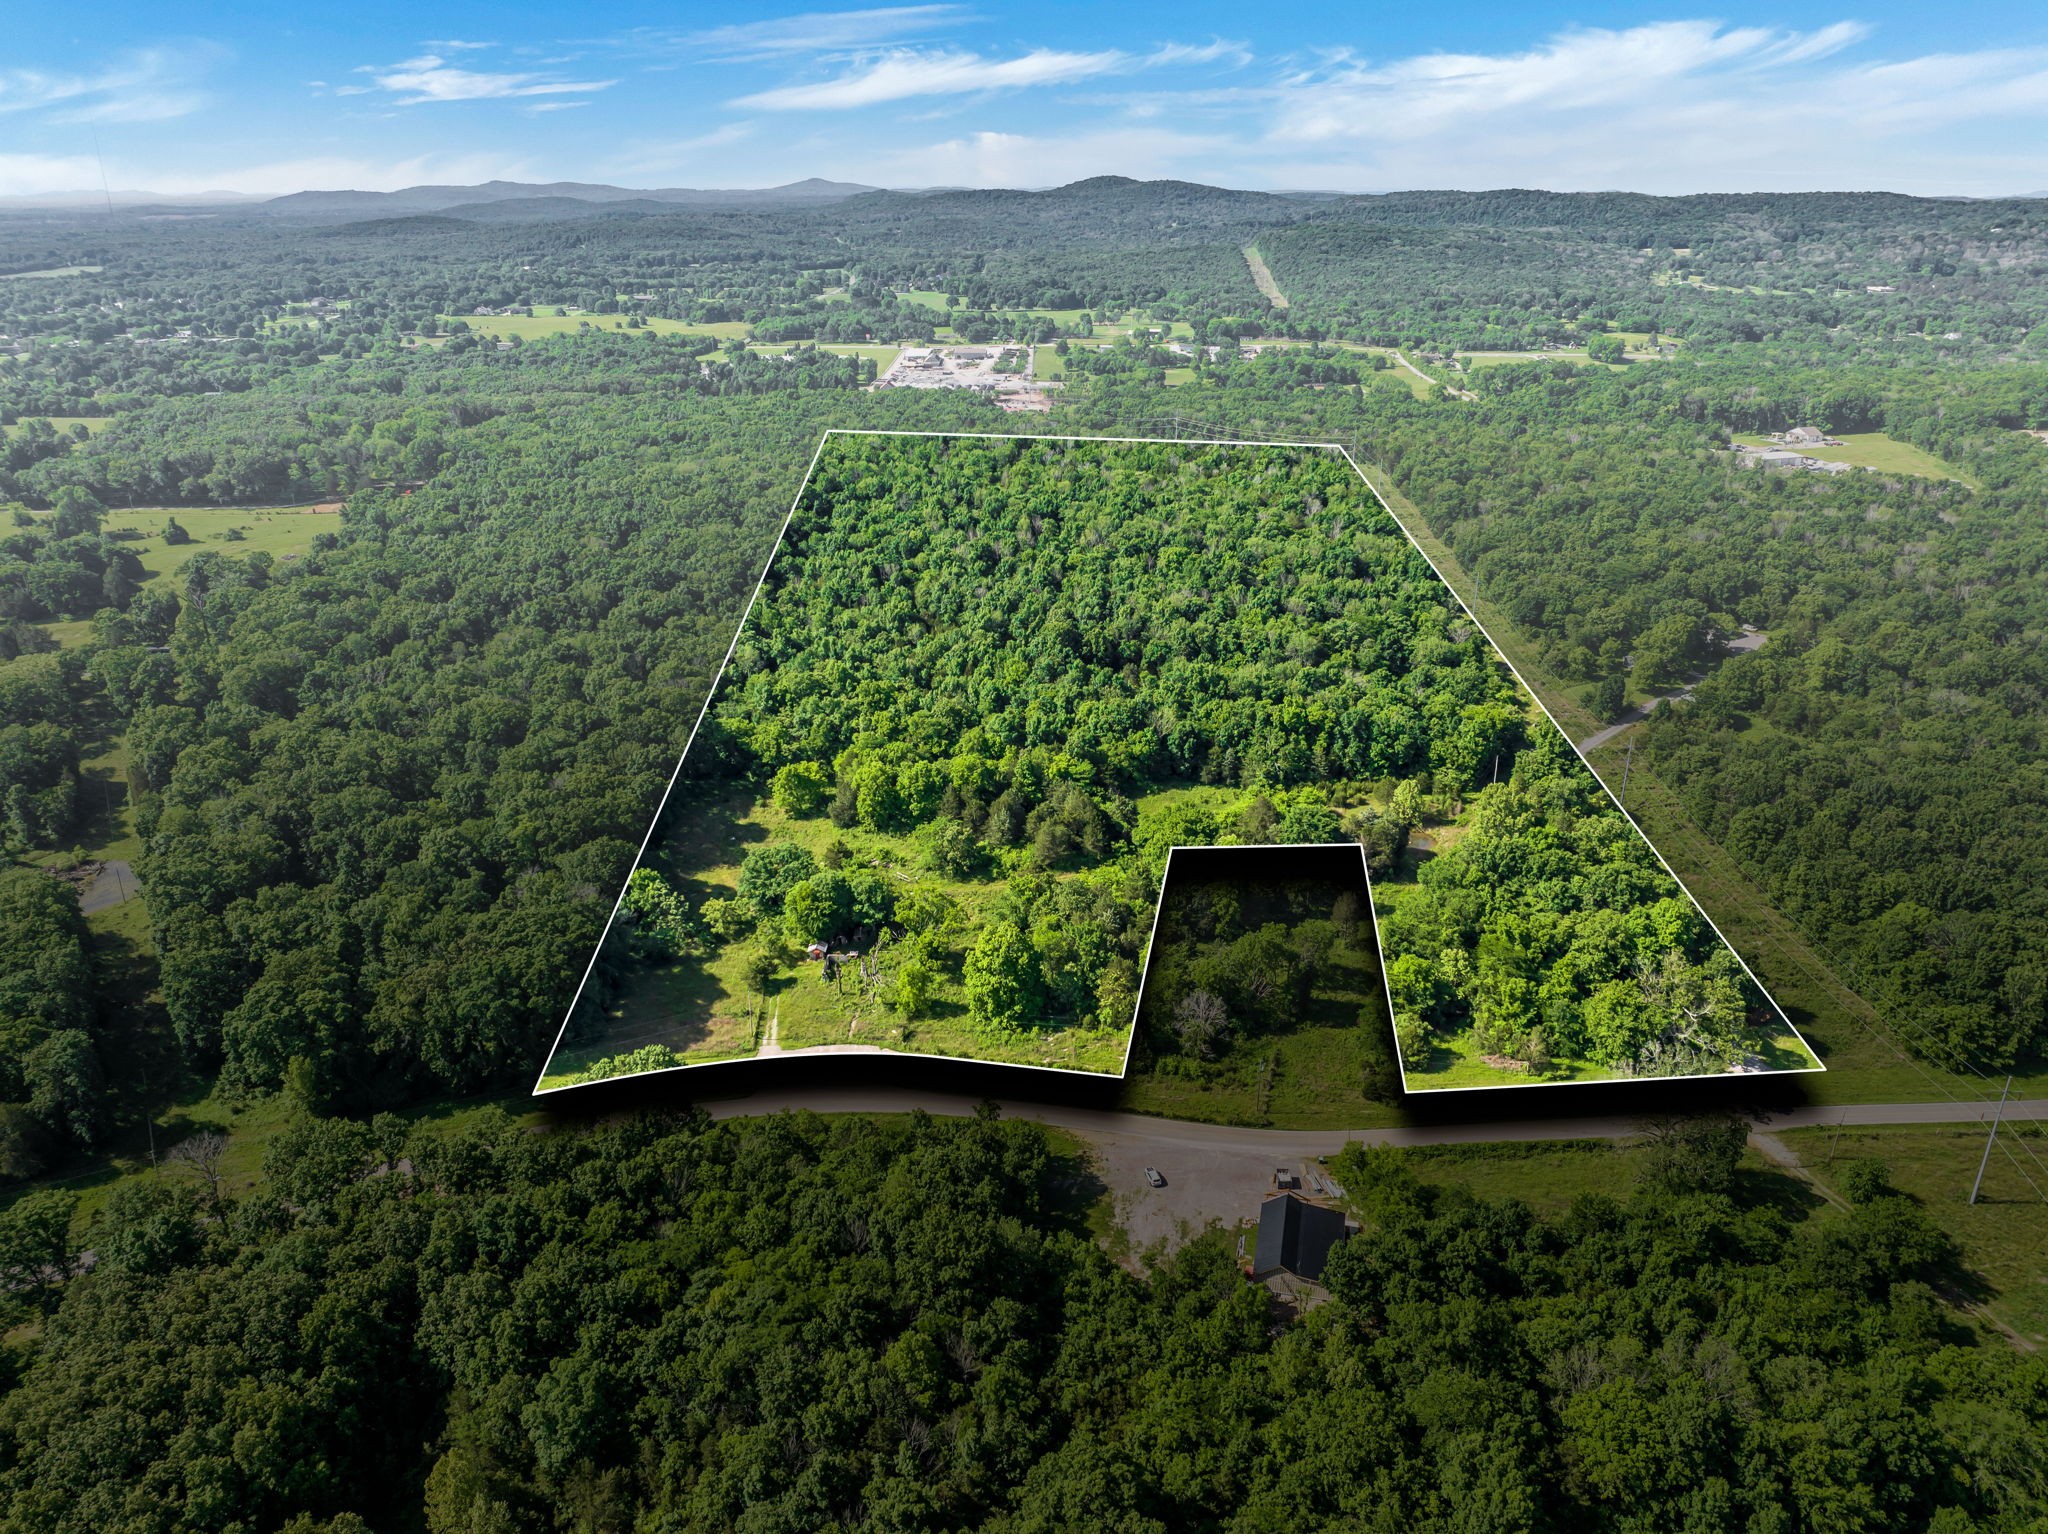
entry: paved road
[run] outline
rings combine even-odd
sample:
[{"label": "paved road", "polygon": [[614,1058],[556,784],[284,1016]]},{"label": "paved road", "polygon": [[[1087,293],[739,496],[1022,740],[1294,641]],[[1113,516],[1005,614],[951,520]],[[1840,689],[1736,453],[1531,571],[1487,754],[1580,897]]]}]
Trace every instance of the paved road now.
[{"label": "paved road", "polygon": [[[1036,1121],[1080,1134],[1096,1149],[1100,1174],[1114,1198],[1117,1217],[1139,1247],[1161,1240],[1173,1245],[1213,1219],[1247,1219],[1270,1188],[1276,1167],[1301,1170],[1317,1157],[1333,1155],[1350,1142],[1410,1146],[1464,1143],[1630,1137],[1641,1129],[1641,1115],[1320,1131],[1291,1131],[1210,1125],[1084,1107],[1004,1101],[1004,1115]],[[888,1113],[922,1108],[933,1115],[971,1116],[981,1100],[964,1096],[878,1088],[804,1087],[703,1104],[714,1119],[804,1110],[826,1113]],[[1994,1104],[1943,1102],[1806,1107],[1770,1116],[1769,1131],[1848,1125],[1988,1123]],[[2048,1121],[2048,1098],[2007,1102],[2006,1120]],[[1156,1166],[1168,1180],[1163,1190],[1148,1187],[1142,1172]]]},{"label": "paved road", "polygon": [[[1624,1138],[1640,1131],[1642,1114],[1343,1130],[1295,1131],[1215,1125],[1067,1105],[1005,1101],[1000,1104],[1005,1116],[1029,1119],[1091,1136],[1107,1135],[1165,1149],[1206,1147],[1285,1158],[1333,1154],[1352,1141],[1403,1146],[1587,1138]],[[908,1112],[920,1108],[937,1115],[972,1116],[981,1100],[969,1096],[882,1088],[801,1087],[704,1104],[714,1119],[783,1112],[864,1113]],[[1773,1115],[1768,1122],[1772,1130],[1853,1125],[1989,1122],[1996,1103],[1971,1101],[1810,1106]],[[2010,1100],[2004,1110],[2007,1120],[2048,1120],[2048,1098]]]}]

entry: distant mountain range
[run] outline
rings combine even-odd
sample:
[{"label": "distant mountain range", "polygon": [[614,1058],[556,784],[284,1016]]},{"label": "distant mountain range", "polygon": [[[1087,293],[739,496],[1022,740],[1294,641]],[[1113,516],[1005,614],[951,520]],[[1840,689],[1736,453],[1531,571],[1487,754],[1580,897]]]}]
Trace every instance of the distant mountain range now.
[{"label": "distant mountain range", "polygon": [[312,190],[277,197],[260,204],[254,211],[287,216],[383,217],[465,210],[462,216],[475,216],[474,210],[497,206],[512,217],[573,217],[582,205],[593,205],[593,211],[669,211],[676,207],[780,207],[825,203],[880,189],[860,184],[811,178],[766,189],[633,188],[579,182],[527,183],[496,180],[473,186],[421,185],[388,192],[345,190]]},{"label": "distant mountain range", "polygon": [[[671,214],[690,209],[783,211],[828,206],[887,191],[864,202],[859,216],[864,223],[881,224],[1029,209],[1036,218],[1077,218],[1074,235],[1084,245],[1103,232],[1096,220],[1137,214],[1192,239],[1203,229],[1244,221],[1293,222],[1317,205],[1341,204],[1366,221],[1542,224],[1575,222],[1594,206],[1686,217],[1715,207],[1778,202],[1794,197],[1823,205],[1898,194],[1707,194],[1670,198],[1625,192],[1588,193],[1416,191],[1356,194],[1307,189],[1273,192],[1232,189],[1179,181],[1100,176],[1056,187],[1021,189],[938,187],[885,189],[865,184],[812,178],[770,188],[632,188],[602,183],[489,181],[478,185],[419,185],[391,191],[311,190],[265,198],[225,191],[168,195],[144,190],[82,190],[0,197],[0,212],[64,223],[111,207],[125,217],[187,218],[221,216],[364,222],[434,219],[497,223]],[[1899,201],[1984,201],[1972,198],[1921,199],[1899,196]]]}]

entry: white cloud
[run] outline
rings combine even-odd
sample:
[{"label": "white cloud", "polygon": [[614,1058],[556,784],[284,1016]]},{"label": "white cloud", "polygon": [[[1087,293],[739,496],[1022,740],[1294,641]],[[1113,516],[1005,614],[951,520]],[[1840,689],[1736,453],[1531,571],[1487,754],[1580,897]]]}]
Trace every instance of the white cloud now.
[{"label": "white cloud", "polygon": [[101,184],[99,166],[92,156],[0,153],[0,196],[15,197],[77,191],[97,187]]},{"label": "white cloud", "polygon": [[716,27],[684,35],[679,41],[688,46],[716,52],[732,58],[766,58],[807,53],[824,53],[866,49],[970,19],[962,6],[954,4],[919,5],[808,14]]},{"label": "white cloud", "polygon": [[427,39],[424,45],[429,48],[447,51],[469,51],[487,49],[497,45],[484,41],[473,41],[458,39]]},{"label": "white cloud", "polygon": [[209,46],[146,49],[126,54],[92,74],[60,74],[25,68],[0,69],[0,113],[48,111],[51,121],[75,123],[117,123],[161,121],[187,115],[205,104],[207,97],[195,82],[219,53]]},{"label": "white cloud", "polygon": [[2003,148],[1935,147],[1929,135],[1970,123],[2040,121],[2048,114],[2048,49],[1995,49],[1866,64],[1839,57],[1871,36],[1868,27],[1844,21],[1802,33],[1677,20],[1621,30],[1576,30],[1524,51],[1499,55],[1435,54],[1377,64],[1341,56],[1277,82],[1234,161],[1260,184],[1368,189],[1523,185],[1567,189],[1615,187],[1661,191],[1874,187],[1979,194],[2013,190],[2012,156]]},{"label": "white cloud", "polygon": [[1809,37],[1754,28],[1725,29],[1707,20],[1653,23],[1621,31],[1592,29],[1568,32],[1534,49],[1503,55],[1433,53],[1378,66],[1342,60],[1333,68],[1296,77],[1282,96],[1282,111],[1272,127],[1272,137],[1296,143],[1385,136],[1421,138],[1475,118],[1491,119],[1534,111],[1579,111],[1656,98],[1688,81],[1738,65],[1748,69],[1809,59],[1821,43],[1837,48],[1850,40],[1836,28]]},{"label": "white cloud", "polygon": [[[536,72],[489,72],[473,71],[449,65],[441,55],[429,53],[388,66],[362,66],[357,72],[370,74],[379,88],[396,94],[400,105],[517,98],[602,91],[616,84],[617,80],[571,81]],[[366,88],[343,88],[337,94],[361,94]]]},{"label": "white cloud", "polygon": [[826,110],[865,107],[909,98],[1068,83],[1128,67],[1130,56],[1118,51],[1083,53],[1038,49],[1011,59],[990,59],[964,51],[893,50],[833,79],[775,88],[739,98],[734,105],[769,110]]}]

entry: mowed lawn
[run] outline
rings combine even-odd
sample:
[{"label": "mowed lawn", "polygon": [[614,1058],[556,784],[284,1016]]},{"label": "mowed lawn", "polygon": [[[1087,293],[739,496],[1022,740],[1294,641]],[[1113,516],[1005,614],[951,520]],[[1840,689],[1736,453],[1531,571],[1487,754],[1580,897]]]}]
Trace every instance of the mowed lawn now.
[{"label": "mowed lawn", "polygon": [[[1789,449],[1823,461],[1844,463],[1879,472],[1972,483],[1967,475],[1935,456],[1911,444],[1899,441],[1881,432],[1838,434],[1841,446],[1797,447]],[[1744,434],[1734,440],[1762,448],[1790,446],[1771,442],[1766,435]]]},{"label": "mowed lawn", "polygon": [[[477,334],[505,340],[515,336],[525,339],[578,332],[582,328],[628,333],[627,316],[585,313],[557,316],[545,312],[531,316],[437,316],[444,329],[459,321]],[[742,321],[693,324],[660,317],[648,317],[640,328],[654,333],[711,336],[721,341],[751,336],[752,326]]]},{"label": "mowed lawn", "polygon": [[[235,558],[263,551],[280,560],[303,554],[320,532],[338,532],[342,520],[338,510],[316,511],[307,506],[263,508],[139,508],[109,512],[103,521],[106,532],[134,531],[144,535],[121,545],[142,559],[146,586],[168,579],[193,558],[207,551]],[[78,618],[41,625],[64,647],[82,644],[90,635],[90,620]],[[191,543],[167,545],[162,532],[172,517],[191,535]]]},{"label": "mowed lawn", "polygon": [[1800,1129],[1780,1136],[1818,1180],[1829,1187],[1848,1162],[1872,1156],[1885,1162],[1892,1185],[1917,1200],[1924,1213],[1959,1243],[1965,1264],[1985,1281],[1987,1291],[1975,1297],[1989,1315],[2038,1347],[2048,1342],[2048,1165],[2048,1125],[2008,1120],[1991,1152],[1978,1204],[1967,1200],[1987,1143],[1986,1125],[1886,1126]]}]

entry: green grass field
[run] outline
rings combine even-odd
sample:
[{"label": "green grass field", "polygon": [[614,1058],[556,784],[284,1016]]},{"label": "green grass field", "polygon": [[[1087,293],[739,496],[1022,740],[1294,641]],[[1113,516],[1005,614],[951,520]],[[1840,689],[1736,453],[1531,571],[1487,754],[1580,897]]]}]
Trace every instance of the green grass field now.
[{"label": "green grass field", "polygon": [[[1545,1217],[1559,1215],[1580,1197],[1591,1194],[1624,1197],[1642,1174],[1645,1153],[1624,1141],[1563,1140],[1439,1146],[1407,1149],[1400,1154],[1423,1183],[1461,1188],[1483,1199],[1517,1198]],[[1760,1156],[1749,1167],[1758,1175],[1769,1175]]]},{"label": "green grass field", "polygon": [[[1911,444],[1898,441],[1881,432],[1839,434],[1838,439],[1842,445],[1791,449],[1824,461],[1845,463],[1877,472],[1972,483],[1967,475],[1933,455]],[[1733,440],[1762,448],[1782,446],[1771,442],[1765,434],[1742,434]]]},{"label": "green grass field", "polygon": [[[760,997],[742,980],[745,944],[732,944],[706,958],[646,967],[612,1011],[601,1037],[568,1043],[548,1063],[543,1087],[565,1086],[592,1062],[653,1044],[665,1045],[691,1065],[748,1056],[769,1043],[781,1050],[854,1046],[1115,1074],[1124,1062],[1129,1028],[1047,1027],[996,1042],[970,1025],[958,962],[981,926],[981,913],[1004,893],[1001,882],[954,880],[917,868],[908,838],[857,828],[839,829],[822,815],[795,819],[744,790],[695,806],[664,849],[677,887],[693,903],[734,894],[744,853],[770,841],[801,844],[821,863],[833,842],[846,847],[845,867],[879,870],[901,893],[915,887],[937,889],[958,905],[962,924],[925,1016],[908,1020],[878,999],[879,986],[863,985],[857,970],[825,983],[819,966],[792,953]],[[886,948],[869,955],[886,973],[892,964]]]},{"label": "green grass field", "polygon": [[[315,511],[306,506],[253,508],[139,508],[108,512],[103,523],[106,532],[140,531],[145,537],[122,544],[142,560],[146,586],[173,576],[186,562],[205,551],[231,557],[243,557],[261,551],[280,559],[304,554],[317,534],[340,530],[339,511]],[[77,619],[40,625],[64,648],[82,644],[90,635],[90,621]],[[166,545],[162,533],[167,520],[174,517],[194,541],[180,545]],[[224,535],[239,531],[242,537],[233,540]]]},{"label": "green grass field", "polygon": [[[111,417],[105,416],[54,416],[45,418],[59,433],[68,435],[72,426],[83,425],[90,431],[98,431]],[[0,433],[9,438],[17,437],[24,431],[26,423],[25,419],[0,428]]]},{"label": "green grass field", "polygon": [[1340,1130],[1383,1127],[1400,1122],[1397,1110],[1364,1099],[1362,1087],[1366,1042],[1357,1026],[1308,1025],[1284,1034],[1250,1039],[1203,1077],[1194,1080],[1134,1066],[1119,1095],[1116,1106],[1127,1111],[1198,1122],[1299,1130]]},{"label": "green grass field", "polygon": [[1980,1201],[1972,1207],[1967,1199],[1987,1142],[1985,1129],[1973,1126],[1883,1126],[1801,1129],[1780,1136],[1818,1180],[1827,1185],[1835,1172],[1857,1158],[1876,1157],[1886,1162],[1893,1186],[1917,1199],[1925,1213],[1960,1245],[1966,1266],[1988,1281],[1981,1307],[1993,1318],[2037,1347],[2048,1343],[2048,1179],[2048,1126],[2030,1124],[2007,1127],[1987,1166]]},{"label": "green grass field", "polygon": [[[516,335],[525,340],[560,334],[576,334],[581,328],[627,333],[626,316],[593,314],[557,316],[545,312],[531,316],[438,316],[444,329],[459,321],[475,333],[504,340]],[[655,333],[710,336],[722,340],[751,336],[752,327],[743,321],[695,324],[650,316],[641,328]]]}]

